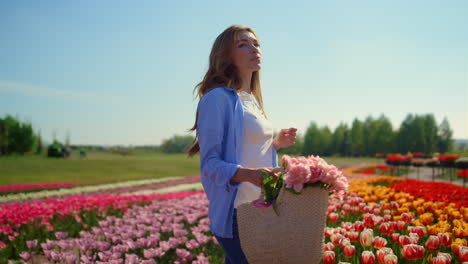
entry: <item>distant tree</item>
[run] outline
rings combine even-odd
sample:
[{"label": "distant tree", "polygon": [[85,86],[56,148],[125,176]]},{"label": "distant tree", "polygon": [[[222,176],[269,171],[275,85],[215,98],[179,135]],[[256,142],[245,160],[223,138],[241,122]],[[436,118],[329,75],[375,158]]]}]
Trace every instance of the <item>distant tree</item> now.
[{"label": "distant tree", "polygon": [[39,155],[42,154],[43,150],[43,145],[41,136],[40,131],[38,137],[37,135],[37,139],[36,152],[35,153]]},{"label": "distant tree", "polygon": [[375,122],[376,126],[376,129],[372,143],[376,146],[375,148],[375,152],[370,154],[374,156],[376,152],[377,153],[386,153],[393,152],[397,149],[394,148],[395,133],[393,129],[392,125],[389,119],[382,114]]},{"label": "distant tree", "polygon": [[346,154],[345,151],[345,140],[349,140],[350,139],[344,137],[348,137],[348,126],[344,123],[340,123],[335,129],[335,130],[332,135],[332,140],[331,144],[330,149],[331,154],[338,153],[343,156],[347,155]]},{"label": "distant tree", "polygon": [[160,147],[160,150],[165,153],[182,153],[186,152],[187,148],[190,146],[194,139],[194,137],[189,135],[185,136],[174,135],[172,138],[167,139],[163,140],[163,141]]},{"label": "distant tree", "polygon": [[422,151],[427,155],[430,155],[436,152],[437,150],[438,129],[436,121],[433,114],[427,114],[424,119],[425,135],[426,148]]},{"label": "distant tree", "polygon": [[319,132],[317,126],[315,122],[311,122],[309,126],[306,130],[304,137],[304,139],[302,151],[302,155],[306,155],[304,156],[310,155],[316,151],[318,146],[318,144],[317,140]]},{"label": "distant tree", "polygon": [[351,150],[351,155],[354,156],[360,156],[364,155],[364,140],[363,123],[356,118],[355,118],[352,124],[352,127],[350,132]]},{"label": "distant tree", "polygon": [[326,126],[318,128],[315,122],[311,122],[311,123],[307,129],[304,137],[304,141],[302,151],[302,155],[313,155],[328,156],[332,154],[333,147],[332,146],[333,139],[333,135],[330,129]]},{"label": "distant tree", "polygon": [[443,153],[445,153],[453,150],[453,140],[452,138],[453,132],[450,127],[449,123],[446,117],[444,117],[444,118],[440,125],[439,124],[438,135],[438,152]]}]

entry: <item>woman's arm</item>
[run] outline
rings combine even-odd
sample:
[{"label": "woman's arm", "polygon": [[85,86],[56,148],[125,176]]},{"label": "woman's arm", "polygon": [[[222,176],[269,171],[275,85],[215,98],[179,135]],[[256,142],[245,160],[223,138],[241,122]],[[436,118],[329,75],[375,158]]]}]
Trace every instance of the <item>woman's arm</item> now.
[{"label": "woman's arm", "polygon": [[218,186],[229,192],[239,183],[229,181],[236,173],[241,168],[240,164],[231,163],[224,160],[223,145],[225,133],[229,121],[226,114],[227,108],[229,104],[229,98],[215,90],[213,90],[202,97],[198,106],[197,135],[198,141],[200,148],[200,165],[202,177],[211,181]]}]

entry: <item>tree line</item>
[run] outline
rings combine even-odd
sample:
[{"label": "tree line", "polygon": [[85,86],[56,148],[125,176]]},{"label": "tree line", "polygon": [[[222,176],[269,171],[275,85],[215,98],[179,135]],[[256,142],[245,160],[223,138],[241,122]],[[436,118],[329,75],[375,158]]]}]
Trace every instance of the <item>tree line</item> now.
[{"label": "tree line", "polygon": [[436,152],[443,153],[449,152],[453,150],[453,132],[450,127],[448,120],[446,118],[438,125],[433,114],[425,114],[421,115],[413,114],[408,114],[398,129],[394,129],[389,119],[383,115],[377,118],[369,116],[363,121],[355,118],[350,126],[342,122],[332,131],[326,126],[319,127],[315,122],[311,122],[303,136],[299,136],[295,146],[281,150],[279,152],[300,155],[316,155],[327,156],[334,155],[359,157],[360,156],[375,156],[376,153],[398,153],[421,152],[429,156]]},{"label": "tree line", "polygon": [[[280,150],[280,153],[296,155],[312,155],[329,156],[334,155],[358,157],[363,156],[373,156],[377,153],[394,153],[421,152],[431,156],[434,152],[445,153],[453,151],[453,132],[446,118],[438,125],[433,114],[408,114],[398,129],[394,129],[389,119],[382,114],[379,118],[369,116],[363,121],[355,118],[351,125],[342,122],[333,131],[327,126],[320,126],[315,122],[311,122],[309,126],[304,133],[297,136],[296,145]],[[0,156],[15,153],[23,154],[27,152],[36,153],[42,153],[43,146],[40,134],[35,133],[30,122],[21,122],[8,114],[4,119],[0,118]],[[148,146],[147,148],[156,151],[166,153],[184,153],[192,143],[195,137],[189,135],[176,135],[164,140],[160,146]]]},{"label": "tree line", "polygon": [[41,136],[33,131],[32,124],[29,122],[21,122],[15,118],[10,115],[6,115],[6,117],[0,119],[0,155],[7,155],[15,153],[23,154],[27,152],[31,152],[42,153],[42,147]]}]

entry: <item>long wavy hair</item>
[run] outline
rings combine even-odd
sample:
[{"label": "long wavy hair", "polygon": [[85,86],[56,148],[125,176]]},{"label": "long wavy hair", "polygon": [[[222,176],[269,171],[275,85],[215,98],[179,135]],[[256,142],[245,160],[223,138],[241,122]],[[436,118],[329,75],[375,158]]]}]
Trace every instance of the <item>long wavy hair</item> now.
[{"label": "long wavy hair", "polygon": [[[209,59],[209,68],[202,81],[195,86],[194,91],[199,98],[199,100],[207,93],[213,89],[218,87],[225,86],[238,90],[241,89],[242,81],[237,68],[234,64],[232,58],[233,51],[236,43],[240,38],[240,34],[242,31],[246,31],[250,32],[258,39],[257,35],[253,29],[245,26],[233,25],[224,30],[216,39],[212,47]],[[252,92],[265,116],[261,91],[260,78],[260,71],[253,71],[250,86]],[[187,152],[188,156],[192,157],[200,151],[197,136],[193,142],[193,143]],[[196,131],[198,118],[198,106],[194,125],[189,131]]]}]

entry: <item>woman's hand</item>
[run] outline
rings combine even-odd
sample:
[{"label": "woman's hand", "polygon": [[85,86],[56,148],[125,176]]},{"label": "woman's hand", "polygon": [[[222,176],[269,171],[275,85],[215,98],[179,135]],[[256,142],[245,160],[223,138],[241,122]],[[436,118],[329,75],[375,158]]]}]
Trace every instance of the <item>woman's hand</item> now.
[{"label": "woman's hand", "polygon": [[274,173],[273,172],[273,168],[265,167],[263,168],[239,168],[235,175],[231,178],[232,183],[233,182],[249,182],[253,184],[258,187],[261,187],[263,184],[263,180],[262,171],[265,171],[276,178],[278,176]]},{"label": "woman's hand", "polygon": [[276,150],[278,150],[281,148],[285,148],[291,146],[295,144],[296,137],[296,133],[297,129],[295,128],[291,128],[287,129],[281,129],[279,133],[275,138],[273,141],[273,145]]}]

